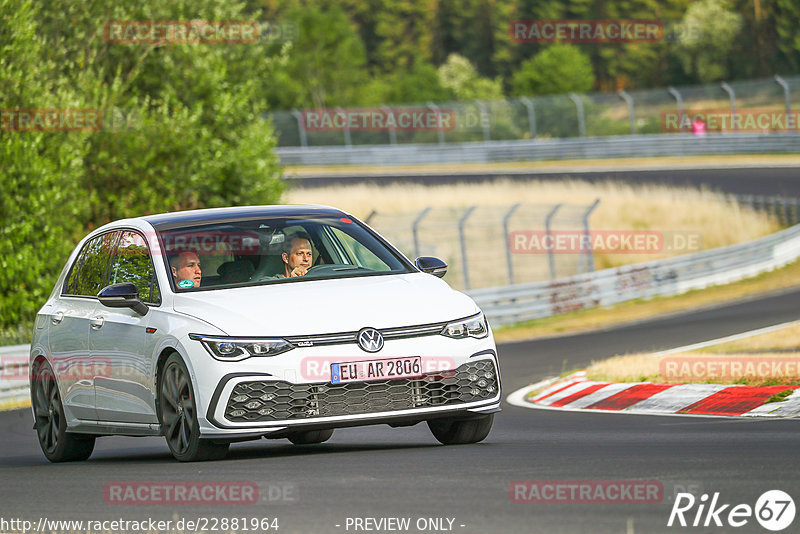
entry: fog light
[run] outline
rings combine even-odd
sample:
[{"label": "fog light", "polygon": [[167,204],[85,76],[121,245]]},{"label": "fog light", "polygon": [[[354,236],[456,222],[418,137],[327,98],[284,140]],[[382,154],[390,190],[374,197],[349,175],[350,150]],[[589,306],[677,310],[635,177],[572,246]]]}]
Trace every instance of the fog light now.
[{"label": "fog light", "polygon": [[248,400],[249,397],[246,395],[239,395],[231,399],[235,402],[244,402],[244,401]]},{"label": "fog light", "polygon": [[263,416],[271,415],[273,412],[274,411],[270,408],[263,408],[259,410],[258,411],[257,413]]},{"label": "fog light", "polygon": [[496,389],[495,386],[492,385],[487,388],[487,391],[491,393],[495,392]]},{"label": "fog light", "polygon": [[245,410],[237,409],[239,410],[235,410],[230,413],[230,416],[235,417],[240,417],[246,414]]},{"label": "fog light", "polygon": [[492,379],[493,377],[493,373],[491,372],[485,372],[484,375],[485,378],[488,379]]},{"label": "fog light", "polygon": [[468,380],[472,381],[476,381],[477,379],[477,375],[473,374],[469,374],[471,375],[468,375]]},{"label": "fog light", "polygon": [[482,379],[478,381],[478,386],[481,387],[485,387],[487,384],[486,380]]},{"label": "fog light", "polygon": [[261,405],[262,404],[258,401],[252,401],[246,404],[245,403],[245,407],[249,409],[255,409],[260,407]]},{"label": "fog light", "polygon": [[474,396],[478,396],[480,393],[480,391],[476,388],[474,388],[470,390],[470,394]]},{"label": "fog light", "polygon": [[266,401],[270,401],[274,400],[275,396],[274,394],[270,393],[266,393],[260,397],[261,400]]}]

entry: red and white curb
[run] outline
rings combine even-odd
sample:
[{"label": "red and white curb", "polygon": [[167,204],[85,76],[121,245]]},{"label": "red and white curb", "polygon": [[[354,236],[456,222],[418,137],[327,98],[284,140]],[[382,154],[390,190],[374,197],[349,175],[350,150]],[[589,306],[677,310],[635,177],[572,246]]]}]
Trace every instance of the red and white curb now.
[{"label": "red and white curb", "polygon": [[[724,416],[786,418],[800,417],[800,385],[790,385],[759,387],[742,385],[696,384],[668,384],[645,382],[623,383],[598,382],[587,380],[584,370],[560,379],[552,379],[520,389],[510,394],[506,399],[510,404],[527,408],[635,414],[665,415]],[[788,389],[796,390],[783,401],[764,404],[772,395]],[[531,392],[537,392],[533,397],[527,398]]]}]

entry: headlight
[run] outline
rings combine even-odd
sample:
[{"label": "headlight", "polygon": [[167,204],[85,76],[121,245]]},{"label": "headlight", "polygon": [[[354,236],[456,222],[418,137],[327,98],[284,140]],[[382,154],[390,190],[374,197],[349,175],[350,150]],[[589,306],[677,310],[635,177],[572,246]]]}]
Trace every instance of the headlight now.
[{"label": "headlight", "polygon": [[213,336],[205,336],[197,334],[189,334],[190,339],[200,341],[206,349],[215,359],[225,361],[238,361],[253,357],[270,357],[293,349],[294,345],[281,338],[248,339]]},{"label": "headlight", "polygon": [[488,327],[482,312],[474,316],[447,324],[442,331],[441,334],[445,336],[458,339],[467,337],[482,338],[488,336]]}]

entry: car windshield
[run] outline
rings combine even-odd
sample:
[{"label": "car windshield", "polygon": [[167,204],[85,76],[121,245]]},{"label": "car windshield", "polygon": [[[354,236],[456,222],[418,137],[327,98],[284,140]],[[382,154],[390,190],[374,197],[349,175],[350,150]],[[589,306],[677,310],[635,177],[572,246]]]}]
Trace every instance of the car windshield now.
[{"label": "car windshield", "polygon": [[159,235],[168,271],[172,273],[173,289],[178,292],[324,279],[414,272],[413,268],[399,253],[354,219],[343,216],[318,218],[262,218],[204,225],[194,225],[160,231]]}]

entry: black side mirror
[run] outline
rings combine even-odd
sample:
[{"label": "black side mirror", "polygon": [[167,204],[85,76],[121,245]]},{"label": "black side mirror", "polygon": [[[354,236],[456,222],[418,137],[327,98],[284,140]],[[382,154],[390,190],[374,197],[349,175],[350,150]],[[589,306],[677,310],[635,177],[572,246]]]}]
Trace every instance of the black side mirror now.
[{"label": "black side mirror", "polygon": [[139,292],[136,284],[130,283],[124,283],[112,284],[102,289],[97,295],[101,304],[110,308],[130,308],[139,314],[143,316],[147,314],[149,309],[139,298]]},{"label": "black side mirror", "polygon": [[419,257],[415,260],[415,264],[418,269],[424,272],[435,276],[441,278],[447,273],[447,264],[438,258],[432,257]]}]

